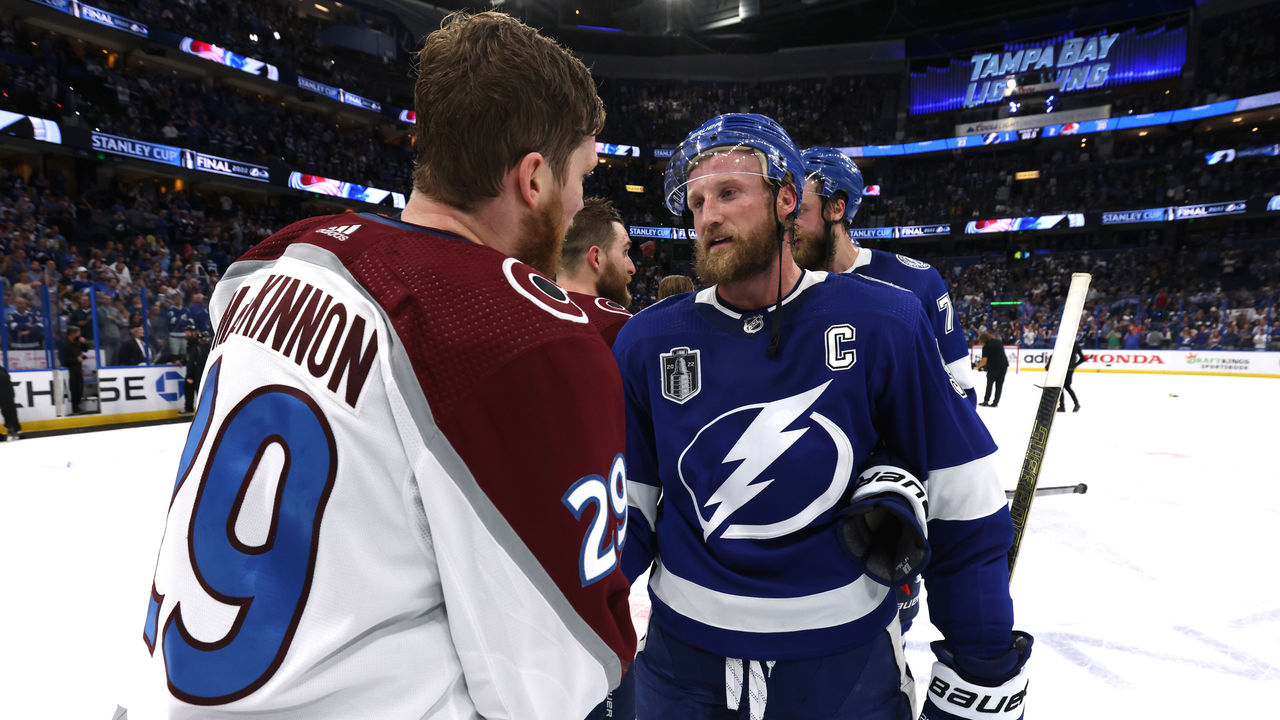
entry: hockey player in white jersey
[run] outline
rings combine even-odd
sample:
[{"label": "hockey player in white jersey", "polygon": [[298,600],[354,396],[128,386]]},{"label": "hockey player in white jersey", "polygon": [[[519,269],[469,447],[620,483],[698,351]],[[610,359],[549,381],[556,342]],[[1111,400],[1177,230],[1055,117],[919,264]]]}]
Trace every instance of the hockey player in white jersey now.
[{"label": "hockey player in white jersey", "polygon": [[622,566],[630,579],[650,569],[651,624],[635,666],[638,718],[911,720],[914,685],[905,671],[893,588],[923,570],[930,584],[930,617],[944,635],[923,713],[929,719],[1022,717],[1031,637],[1014,630],[1006,561],[1013,527],[993,462],[995,445],[939,358],[936,339],[918,299],[901,288],[860,276],[802,270],[786,247],[803,190],[805,164],[784,130],[764,115],[735,114],[716,117],[690,134],[671,159],[665,179],[669,209],[690,216],[697,234],[697,270],[708,289],[662,301],[629,320],[613,345],[626,393],[630,517]]},{"label": "hockey player in white jersey", "polygon": [[950,372],[976,407],[977,397],[970,370],[970,353],[961,323],[944,280],[935,268],[919,260],[899,254],[860,247],[851,237],[849,228],[862,202],[864,183],[860,170],[852,160],[834,147],[812,147],[802,152],[808,175],[800,216],[797,220],[793,255],[801,268],[842,273],[854,272],[898,285],[918,295],[939,341],[939,348]]},{"label": "hockey player in white jersey", "polygon": [[[582,204],[582,181],[597,164],[593,141],[605,115],[587,68],[561,47],[505,14],[453,15],[428,38],[418,57],[416,163],[413,193],[400,219],[365,212],[312,218],[295,223],[259,244],[229,268],[212,299],[216,331],[197,410],[178,469],[142,634],[154,668],[155,715],[176,718],[264,717],[299,720],[354,718],[455,720],[583,718],[619,681],[636,653],[626,580],[619,567],[627,515],[623,392],[613,358],[585,312],[552,282],[565,229]],[[132,719],[153,716],[131,706]]]}]

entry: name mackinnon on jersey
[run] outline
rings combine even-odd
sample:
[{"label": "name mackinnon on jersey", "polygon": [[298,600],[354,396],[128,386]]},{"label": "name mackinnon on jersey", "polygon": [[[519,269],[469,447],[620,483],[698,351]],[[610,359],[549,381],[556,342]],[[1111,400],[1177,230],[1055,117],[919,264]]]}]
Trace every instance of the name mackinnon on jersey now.
[{"label": "name mackinnon on jersey", "polygon": [[[328,389],[354,408],[371,371],[378,351],[377,327],[366,337],[366,327],[371,323],[326,292],[296,278],[273,273],[259,286],[244,286],[234,294],[222,316],[213,344],[215,348],[233,334],[250,338],[282,355],[318,379],[329,376]],[[345,375],[346,382],[345,392],[338,393]]]},{"label": "name mackinnon on jersey", "polygon": [[701,391],[700,367],[700,350],[692,350],[687,347],[678,347],[660,356],[662,365],[663,396],[682,405]]}]

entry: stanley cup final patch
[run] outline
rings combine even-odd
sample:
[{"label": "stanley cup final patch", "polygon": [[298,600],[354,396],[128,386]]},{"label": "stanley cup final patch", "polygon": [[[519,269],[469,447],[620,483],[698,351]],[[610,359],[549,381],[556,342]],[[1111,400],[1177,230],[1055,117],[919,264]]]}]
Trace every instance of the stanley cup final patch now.
[{"label": "stanley cup final patch", "polygon": [[678,347],[661,355],[662,371],[662,394],[668,399],[681,404],[698,394],[701,388],[700,371],[700,352],[686,347]]}]

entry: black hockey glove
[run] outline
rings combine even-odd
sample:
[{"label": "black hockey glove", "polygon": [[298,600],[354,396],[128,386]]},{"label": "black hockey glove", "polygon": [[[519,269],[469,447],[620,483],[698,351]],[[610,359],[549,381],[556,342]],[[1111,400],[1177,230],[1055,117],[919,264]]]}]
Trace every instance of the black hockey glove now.
[{"label": "black hockey glove", "polygon": [[1004,655],[989,660],[954,655],[944,642],[932,642],[931,647],[939,661],[935,663],[920,720],[1020,720],[1024,714],[1028,676],[1025,666],[1031,652],[1033,639],[1029,634],[1014,630],[1011,647]]},{"label": "black hockey glove", "polygon": [[897,587],[918,576],[929,558],[930,552],[927,540],[927,498],[923,484],[910,472],[894,465],[876,464],[862,472],[848,508],[843,511],[837,526],[843,545],[863,566],[865,573],[875,581],[889,587]]}]

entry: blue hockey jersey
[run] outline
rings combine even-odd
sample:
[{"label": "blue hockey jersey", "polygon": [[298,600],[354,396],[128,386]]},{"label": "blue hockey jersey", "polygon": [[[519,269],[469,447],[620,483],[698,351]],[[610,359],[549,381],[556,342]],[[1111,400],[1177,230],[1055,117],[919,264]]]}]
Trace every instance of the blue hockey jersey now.
[{"label": "blue hockey jersey", "polygon": [[1008,650],[1012,625],[1006,559],[1013,528],[993,462],[995,444],[940,360],[936,340],[918,300],[905,290],[864,276],[806,272],[781,304],[781,350],[775,359],[766,356],[774,307],[748,311],[725,305],[712,289],[667,299],[634,316],[622,329],[613,347],[626,393],[629,520],[622,567],[632,581],[652,565],[649,587],[655,623],[698,647],[732,658],[775,660],[818,657],[854,648],[877,636],[897,615],[892,590],[871,580],[841,546],[836,531],[837,514],[846,506],[859,470],[880,444],[923,475],[929,496],[929,534],[933,555],[928,569],[930,616],[959,653],[992,656]]},{"label": "blue hockey jersey", "polygon": [[971,375],[971,358],[960,319],[954,309],[946,284],[937,270],[927,263],[899,254],[861,247],[849,272],[875,278],[897,285],[915,294],[922,304],[938,340],[939,349],[952,375],[961,386],[973,405],[977,405],[977,395]]}]

